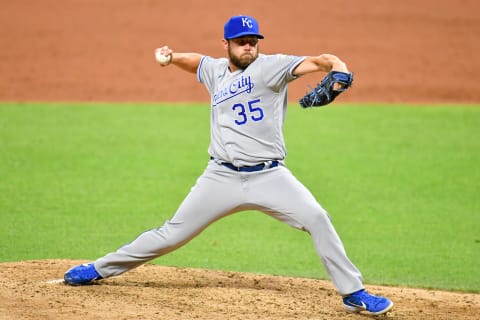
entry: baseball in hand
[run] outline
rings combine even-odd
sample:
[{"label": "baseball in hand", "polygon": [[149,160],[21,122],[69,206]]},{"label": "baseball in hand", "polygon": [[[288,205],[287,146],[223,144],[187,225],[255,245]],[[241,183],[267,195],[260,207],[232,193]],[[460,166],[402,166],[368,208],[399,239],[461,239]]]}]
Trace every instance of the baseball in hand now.
[{"label": "baseball in hand", "polygon": [[161,49],[159,48],[155,50],[155,58],[158,63],[164,66],[168,65],[170,63],[171,59],[171,55],[167,55],[167,56],[163,54]]}]

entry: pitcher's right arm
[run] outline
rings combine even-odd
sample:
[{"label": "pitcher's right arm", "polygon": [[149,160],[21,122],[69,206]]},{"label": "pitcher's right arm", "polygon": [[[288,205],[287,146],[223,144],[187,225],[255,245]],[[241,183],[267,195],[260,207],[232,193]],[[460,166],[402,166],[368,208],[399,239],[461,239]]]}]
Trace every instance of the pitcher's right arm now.
[{"label": "pitcher's right arm", "polygon": [[171,64],[175,65],[184,70],[191,73],[196,73],[200,62],[203,55],[196,53],[183,53],[173,52],[168,46],[164,46],[158,49],[163,55],[171,57],[170,62],[167,64],[161,66],[166,66]]}]

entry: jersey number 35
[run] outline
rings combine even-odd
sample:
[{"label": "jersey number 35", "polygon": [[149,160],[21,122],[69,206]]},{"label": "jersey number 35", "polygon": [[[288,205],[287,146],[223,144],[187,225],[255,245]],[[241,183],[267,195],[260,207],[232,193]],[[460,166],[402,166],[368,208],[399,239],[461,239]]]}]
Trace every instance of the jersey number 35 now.
[{"label": "jersey number 35", "polygon": [[236,113],[237,118],[234,120],[237,125],[243,125],[247,123],[249,119],[255,122],[261,121],[264,117],[264,113],[262,108],[257,105],[260,103],[260,99],[256,99],[248,102],[248,107],[241,103],[237,103],[232,106],[232,110]]}]

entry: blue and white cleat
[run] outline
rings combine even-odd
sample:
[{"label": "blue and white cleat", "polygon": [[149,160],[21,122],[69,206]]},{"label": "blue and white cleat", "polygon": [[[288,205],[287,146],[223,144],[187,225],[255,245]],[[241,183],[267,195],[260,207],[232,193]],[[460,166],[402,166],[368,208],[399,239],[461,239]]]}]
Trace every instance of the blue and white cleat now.
[{"label": "blue and white cleat", "polygon": [[66,284],[77,286],[81,285],[85,285],[92,284],[93,281],[103,279],[98,273],[95,268],[93,263],[88,264],[84,264],[73,267],[66,272],[64,276],[64,280]]},{"label": "blue and white cleat", "polygon": [[386,313],[393,308],[393,302],[387,298],[381,296],[377,296],[369,294],[364,288],[347,296],[343,298],[344,309],[349,312],[357,313],[363,311],[371,315],[381,315]]}]

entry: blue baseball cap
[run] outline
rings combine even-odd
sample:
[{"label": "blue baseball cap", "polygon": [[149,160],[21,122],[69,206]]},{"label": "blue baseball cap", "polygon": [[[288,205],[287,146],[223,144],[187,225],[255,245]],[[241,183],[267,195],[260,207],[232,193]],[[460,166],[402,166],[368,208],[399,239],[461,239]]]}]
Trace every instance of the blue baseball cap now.
[{"label": "blue baseball cap", "polygon": [[238,16],[234,16],[230,18],[227,22],[224,27],[224,38],[228,40],[228,39],[232,39],[244,36],[255,36],[261,39],[265,38],[259,32],[258,22],[254,18],[243,15]]}]

